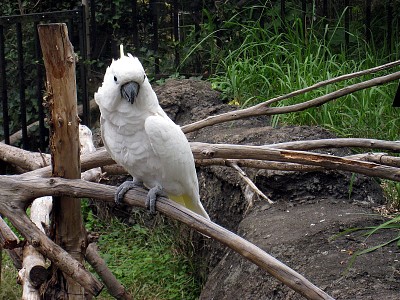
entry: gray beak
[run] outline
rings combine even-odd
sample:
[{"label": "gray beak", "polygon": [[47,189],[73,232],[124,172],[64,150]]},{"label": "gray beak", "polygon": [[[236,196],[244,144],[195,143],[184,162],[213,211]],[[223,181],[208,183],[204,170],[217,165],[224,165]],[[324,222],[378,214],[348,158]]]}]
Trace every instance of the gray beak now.
[{"label": "gray beak", "polygon": [[132,104],[137,96],[139,91],[139,84],[133,81],[126,83],[121,87],[121,96],[126,99],[126,100]]}]

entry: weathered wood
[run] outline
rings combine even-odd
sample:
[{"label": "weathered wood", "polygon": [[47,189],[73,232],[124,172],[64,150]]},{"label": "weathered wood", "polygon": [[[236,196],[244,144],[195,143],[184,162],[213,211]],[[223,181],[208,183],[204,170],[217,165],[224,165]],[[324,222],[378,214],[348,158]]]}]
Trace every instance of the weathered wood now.
[{"label": "weathered wood", "polygon": [[[164,197],[159,197],[156,203],[156,210],[172,218],[184,223],[202,233],[219,241],[254,263],[282,282],[308,299],[334,299],[314,285],[305,278],[261,249],[233,233],[210,221],[194,213],[180,205]],[[17,176],[0,176],[0,188],[4,194],[17,195],[22,203],[25,198],[48,195],[57,196],[64,195],[95,198],[100,200],[112,202],[117,188],[100,184],[88,182],[81,180],[69,180],[61,178],[44,178]],[[54,249],[48,247],[52,242],[47,239],[42,240],[43,234],[36,228],[31,228],[27,225],[30,221],[20,209],[23,216],[18,215],[15,210],[11,210],[0,197],[0,213],[13,220],[13,225],[27,238],[34,239],[35,243],[43,254],[54,259]],[[126,194],[124,199],[127,204],[144,208],[148,190],[142,189],[133,189]],[[59,247],[55,246],[59,252]],[[80,263],[75,262],[75,266]]]},{"label": "weathered wood", "polygon": [[[40,299],[39,287],[47,280],[49,273],[46,266],[46,258],[32,246],[28,244],[23,248],[23,266],[19,273],[19,278],[22,283],[23,288],[22,299],[27,300],[31,300]],[[31,210],[30,217],[33,223],[44,233],[50,225],[50,215],[52,208],[52,197],[48,196],[41,197],[34,200],[31,206]]]},{"label": "weathered wood", "polygon": [[5,249],[12,249],[17,247],[21,247],[19,238],[15,235],[15,234],[9,227],[0,215],[0,246]]},{"label": "weathered wood", "polygon": [[40,294],[38,289],[41,284],[46,280],[48,275],[47,270],[45,266],[45,261],[44,257],[40,254],[38,254],[34,247],[30,245],[26,245],[23,250],[23,267],[18,273],[19,280],[22,284],[23,290],[21,300],[40,300]]},{"label": "weathered wood", "polygon": [[[52,175],[70,179],[80,178],[80,168],[79,119],[77,113],[76,82],[75,77],[75,56],[72,45],[69,40],[67,26],[63,24],[47,24],[38,26],[39,35],[47,77],[47,102],[50,112],[50,147],[52,155]],[[54,198],[53,208],[56,243],[60,245],[78,261],[82,263],[87,243],[82,220],[80,199],[66,197],[68,198]],[[84,299],[84,291],[80,284],[66,276],[66,292],[70,299]]]},{"label": "weathered wood", "polygon": [[86,255],[85,257],[87,261],[93,268],[100,277],[106,286],[108,291],[110,295],[117,299],[125,300],[129,300],[133,299],[132,297],[126,290],[122,284],[118,282],[118,281],[107,266],[105,262],[101,257],[98,252],[97,247],[95,243],[91,243],[87,248]]},{"label": "weathered wood", "polygon": [[331,155],[321,154],[309,152],[279,149],[263,146],[252,146],[221,144],[191,143],[191,149],[196,159],[209,158],[219,158],[228,159],[232,158],[239,159],[254,159],[269,160],[281,162],[286,162],[317,166],[321,166],[325,168],[354,172],[370,176],[388,179],[396,181],[400,181],[400,169],[375,163],[343,158]]},{"label": "weathered wood", "polygon": [[[43,188],[43,185],[37,186],[35,184],[26,186],[23,182],[29,182],[18,177],[10,176],[0,176],[3,180],[6,177],[12,180],[8,180],[0,182],[0,189],[3,197],[0,198],[0,214],[8,218],[13,225],[21,234],[29,244],[36,248],[41,254],[50,260],[66,275],[74,280],[84,287],[87,292],[95,296],[101,292],[103,285],[90,273],[83,267],[85,266],[77,261],[63,249],[52,241],[44,234],[36,226],[27,216],[23,208],[27,202],[22,199],[29,201],[30,195],[37,197],[45,196],[44,191],[35,191]],[[61,193],[48,193],[58,197]],[[20,190],[16,185],[20,185],[25,191]],[[7,185],[16,180],[15,184]]]}]

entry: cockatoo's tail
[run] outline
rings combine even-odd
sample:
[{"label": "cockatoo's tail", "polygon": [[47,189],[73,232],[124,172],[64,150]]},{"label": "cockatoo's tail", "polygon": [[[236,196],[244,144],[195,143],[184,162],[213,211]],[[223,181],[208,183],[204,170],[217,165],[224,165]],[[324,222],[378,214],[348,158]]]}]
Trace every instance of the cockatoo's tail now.
[{"label": "cockatoo's tail", "polygon": [[[148,197],[155,200],[154,194],[166,194],[171,199],[184,205],[193,211],[209,219],[208,215],[201,204],[199,197],[199,187],[192,153],[188,141],[181,130],[165,113],[160,106],[157,98],[138,59],[129,54],[125,56],[122,44],[120,48],[121,57],[110,64],[105,73],[103,84],[95,95],[95,101],[99,106],[101,114],[101,125],[103,142],[107,150],[115,161],[124,167],[134,178],[134,185],[142,183],[150,190]],[[129,184],[120,190],[125,193]],[[117,195],[117,199],[121,199],[121,195]],[[150,206],[154,204],[150,200]]]}]

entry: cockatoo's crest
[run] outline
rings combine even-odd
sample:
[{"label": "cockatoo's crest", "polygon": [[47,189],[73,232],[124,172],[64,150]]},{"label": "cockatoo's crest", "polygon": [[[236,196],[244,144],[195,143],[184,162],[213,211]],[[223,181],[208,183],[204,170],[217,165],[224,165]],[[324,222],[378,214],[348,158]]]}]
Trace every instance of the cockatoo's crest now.
[{"label": "cockatoo's crest", "polygon": [[123,44],[121,44],[120,47],[120,57],[121,59],[124,55],[125,56],[123,48]]}]

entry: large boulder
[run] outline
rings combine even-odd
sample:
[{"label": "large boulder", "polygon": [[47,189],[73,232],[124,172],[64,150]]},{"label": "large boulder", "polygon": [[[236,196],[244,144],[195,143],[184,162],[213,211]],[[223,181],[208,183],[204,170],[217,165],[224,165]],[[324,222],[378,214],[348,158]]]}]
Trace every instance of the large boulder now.
[{"label": "large boulder", "polygon": [[[378,181],[365,176],[336,171],[310,172],[306,173],[265,170],[245,170],[258,187],[276,203],[271,205],[264,200],[257,198],[233,168],[212,166],[197,168],[202,200],[213,221],[226,228],[241,235],[305,276],[333,296],[342,299],[398,299],[400,287],[400,255],[398,249],[393,245],[360,257],[349,267],[351,255],[356,250],[380,243],[391,238],[391,232],[371,236],[367,240],[361,236],[346,236],[331,240],[334,235],[347,228],[375,225],[382,221],[380,215],[372,214],[374,208],[386,202]],[[204,263],[202,271],[208,275],[200,299],[300,299],[301,297],[259,268],[213,240],[205,240],[199,236],[196,240],[198,259]],[[257,117],[207,127],[187,135],[190,141],[260,145],[289,141],[328,138],[333,138],[333,134],[320,127],[292,126],[271,128],[267,117]],[[167,112],[177,123],[182,125],[237,108],[222,102],[220,94],[212,89],[207,82],[192,80],[172,80],[154,88],[161,104]],[[347,149],[326,149],[322,152],[343,155],[352,153]]]}]

